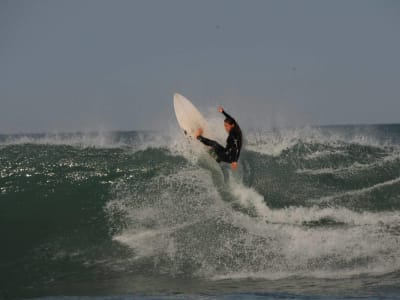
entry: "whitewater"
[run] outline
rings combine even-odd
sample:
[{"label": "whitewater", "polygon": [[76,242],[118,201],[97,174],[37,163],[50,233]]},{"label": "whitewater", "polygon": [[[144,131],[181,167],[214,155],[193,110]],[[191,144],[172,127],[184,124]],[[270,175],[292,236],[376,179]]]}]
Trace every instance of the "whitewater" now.
[{"label": "whitewater", "polygon": [[[287,128],[245,132],[245,143],[238,170],[233,173],[226,164],[219,165],[194,141],[187,140],[178,129],[165,132],[103,132],[0,135],[0,235],[2,239],[0,250],[0,298],[31,298],[49,296],[81,296],[149,299],[155,296],[168,299],[212,299],[216,297],[229,299],[288,298],[347,299],[353,297],[394,299],[400,294],[400,124],[387,125],[360,125]],[[226,138],[222,129],[217,133],[221,142]]]}]

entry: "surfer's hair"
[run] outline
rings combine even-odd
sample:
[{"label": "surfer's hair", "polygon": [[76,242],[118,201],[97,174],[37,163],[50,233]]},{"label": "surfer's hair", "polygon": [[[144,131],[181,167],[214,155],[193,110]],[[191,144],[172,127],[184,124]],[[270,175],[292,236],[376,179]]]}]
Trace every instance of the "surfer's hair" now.
[{"label": "surfer's hair", "polygon": [[236,123],[230,118],[225,118],[224,122],[230,124],[230,125],[234,125]]}]

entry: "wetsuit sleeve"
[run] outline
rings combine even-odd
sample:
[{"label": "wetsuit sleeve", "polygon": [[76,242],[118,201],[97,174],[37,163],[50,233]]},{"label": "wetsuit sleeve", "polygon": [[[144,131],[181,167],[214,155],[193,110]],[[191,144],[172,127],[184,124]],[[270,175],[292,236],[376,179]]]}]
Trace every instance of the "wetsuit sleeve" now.
[{"label": "wetsuit sleeve", "polygon": [[222,113],[225,117],[231,120],[235,125],[236,127],[237,123],[236,120],[227,113],[226,114],[225,110],[223,110]]}]

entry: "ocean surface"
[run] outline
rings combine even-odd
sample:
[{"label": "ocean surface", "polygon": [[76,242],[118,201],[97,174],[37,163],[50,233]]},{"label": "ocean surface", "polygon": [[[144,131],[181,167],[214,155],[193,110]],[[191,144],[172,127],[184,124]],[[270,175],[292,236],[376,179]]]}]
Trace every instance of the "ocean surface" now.
[{"label": "ocean surface", "polygon": [[[46,298],[51,299],[195,299],[400,299],[400,125],[365,125],[292,128],[244,132],[246,139],[238,170],[233,173],[226,164],[218,165],[197,142],[186,139],[178,130],[166,133],[152,132],[107,132],[0,135],[0,299]],[[224,141],[224,132],[218,132],[219,140]]]}]

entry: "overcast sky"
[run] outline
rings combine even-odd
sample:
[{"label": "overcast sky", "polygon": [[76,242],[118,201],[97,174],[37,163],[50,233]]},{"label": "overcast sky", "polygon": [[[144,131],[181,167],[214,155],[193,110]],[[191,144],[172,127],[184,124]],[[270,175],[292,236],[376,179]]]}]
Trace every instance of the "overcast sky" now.
[{"label": "overcast sky", "polygon": [[400,1],[319,1],[234,1],[230,0],[194,1],[160,1],[42,0],[0,0],[0,133],[21,132],[88,130],[98,129],[109,130],[161,129],[175,123],[172,99],[174,92],[180,92],[194,102],[205,113],[220,103],[246,128],[305,124],[400,123]]}]

